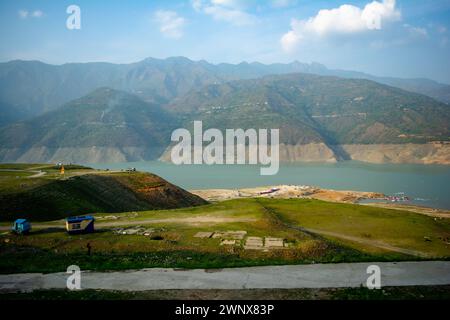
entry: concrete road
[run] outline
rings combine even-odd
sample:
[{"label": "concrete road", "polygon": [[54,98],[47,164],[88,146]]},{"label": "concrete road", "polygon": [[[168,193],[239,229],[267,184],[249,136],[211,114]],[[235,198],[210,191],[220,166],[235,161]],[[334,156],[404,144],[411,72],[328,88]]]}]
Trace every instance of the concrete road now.
[{"label": "concrete road", "polygon": [[[165,269],[158,268],[133,271],[111,272],[81,272],[81,288],[129,291],[136,291],[166,289],[239,289],[272,288],[286,289],[293,288],[323,288],[356,287],[365,286],[369,276],[366,271],[369,265],[378,265],[381,269],[381,286],[439,285],[450,285],[450,261],[426,261],[424,262],[373,263],[353,263],[255,267],[212,270],[187,270]],[[38,289],[47,289],[66,288],[68,273],[55,273],[53,274],[24,274],[0,275],[0,292],[32,291]]]}]

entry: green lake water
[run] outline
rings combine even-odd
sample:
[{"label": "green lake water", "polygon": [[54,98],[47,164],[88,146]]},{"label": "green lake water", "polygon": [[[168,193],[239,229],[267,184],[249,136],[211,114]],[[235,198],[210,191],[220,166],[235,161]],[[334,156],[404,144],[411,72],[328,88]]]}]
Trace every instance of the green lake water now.
[{"label": "green lake water", "polygon": [[450,209],[450,166],[426,165],[369,164],[351,161],[341,162],[334,164],[281,164],[278,174],[271,176],[260,176],[260,166],[244,165],[185,165],[177,166],[172,164],[152,161],[150,162],[136,162],[101,164],[86,164],[92,167],[100,169],[125,169],[133,167],[141,171],[145,171],[154,173],[173,183],[186,189],[237,188],[284,184],[299,185],[309,185],[340,190],[371,191],[392,195],[396,193],[404,193],[413,200],[406,203],[439,208]]}]

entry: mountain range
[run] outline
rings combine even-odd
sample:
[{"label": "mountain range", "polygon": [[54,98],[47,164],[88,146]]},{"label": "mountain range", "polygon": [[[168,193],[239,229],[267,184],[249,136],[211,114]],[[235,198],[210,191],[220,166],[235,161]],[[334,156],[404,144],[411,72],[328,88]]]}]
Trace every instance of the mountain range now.
[{"label": "mountain range", "polygon": [[[446,92],[445,86],[428,80],[405,80],[389,78],[383,79],[396,82],[396,86],[388,85],[347,72],[330,70],[319,64],[302,64],[298,63],[265,65],[256,63],[235,65],[225,64],[213,65],[204,61],[194,62],[185,58],[171,58],[166,60],[148,59],[135,64],[119,65],[98,63],[52,66],[37,62],[16,61],[0,65],[0,97],[4,126],[0,128],[0,162],[96,162],[133,161],[159,159],[168,160],[171,131],[179,127],[191,128],[193,120],[204,120],[204,127],[227,128],[279,128],[281,141],[280,155],[282,161],[335,161],[352,159],[371,162],[450,163],[450,110],[448,104],[423,94],[412,92],[414,85],[430,92]],[[409,86],[407,91],[399,86]]]},{"label": "mountain range", "polygon": [[55,109],[70,101],[81,97],[101,87],[107,87],[128,92],[137,95],[145,101],[160,104],[168,103],[174,98],[179,97],[194,89],[210,84],[219,84],[234,80],[258,78],[267,75],[302,73],[335,76],[346,78],[366,79],[410,91],[427,95],[445,103],[450,103],[450,85],[443,84],[427,79],[406,79],[382,77],[378,77],[358,72],[329,69],[318,63],[309,64],[297,62],[286,64],[273,64],[267,65],[259,63],[221,64],[211,64],[205,61],[193,61],[183,57],[173,57],[165,59],[159,59],[149,58],[136,63],[126,64],[98,63],[72,63],[60,65],[51,65],[36,61],[24,61],[16,60],[0,64],[0,125],[5,125],[13,122],[30,118]]}]

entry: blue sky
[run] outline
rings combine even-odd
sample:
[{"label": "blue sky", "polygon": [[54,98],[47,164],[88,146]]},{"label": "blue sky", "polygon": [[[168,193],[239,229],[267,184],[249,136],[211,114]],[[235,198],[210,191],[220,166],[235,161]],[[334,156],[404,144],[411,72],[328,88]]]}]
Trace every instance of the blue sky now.
[{"label": "blue sky", "polygon": [[[70,0],[2,0],[0,4],[0,61],[19,59],[36,60],[57,64],[72,62],[105,61],[119,63],[135,62],[148,57],[164,58],[171,56],[184,56],[196,60],[204,59],[212,63],[227,62],[233,63],[258,61],[265,63],[297,61],[322,63],[332,68],[362,71],[377,75],[403,77],[426,77],[450,84],[450,0],[388,0],[366,1],[278,0],[175,0],[171,1],[145,0]],[[81,30],[70,30],[66,29],[67,7],[73,3],[81,8]]]}]

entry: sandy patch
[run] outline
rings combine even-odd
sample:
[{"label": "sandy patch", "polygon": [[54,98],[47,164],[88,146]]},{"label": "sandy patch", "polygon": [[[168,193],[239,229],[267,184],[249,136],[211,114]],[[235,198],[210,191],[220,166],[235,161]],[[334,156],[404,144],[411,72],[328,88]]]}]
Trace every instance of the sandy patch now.
[{"label": "sandy patch", "polygon": [[[324,201],[344,203],[357,203],[362,199],[380,199],[386,196],[380,193],[372,192],[338,190],[324,189],[312,186],[282,185],[277,186],[272,186],[237,189],[220,189],[198,190],[191,190],[190,192],[203,198],[208,201],[220,201],[243,198],[266,198],[291,199],[296,198],[315,199]],[[437,218],[450,218],[450,211],[438,209],[404,204],[376,203],[366,203],[360,205],[367,205],[399,210],[409,211]]]},{"label": "sandy patch", "polygon": [[242,198],[252,198],[256,197],[285,199],[298,198],[309,198],[337,202],[354,203],[360,199],[365,198],[367,199],[380,198],[384,196],[383,194],[371,192],[347,191],[330,190],[309,186],[285,185],[275,186],[237,189],[220,189],[198,190],[191,190],[190,192],[203,198],[209,201],[221,201]]},{"label": "sandy patch", "polygon": [[193,216],[195,217],[179,218],[155,219],[147,219],[132,221],[123,221],[111,222],[97,223],[96,226],[101,227],[121,226],[126,225],[141,225],[150,224],[173,223],[178,223],[194,225],[205,224],[205,223],[214,224],[226,223],[237,222],[253,222],[258,220],[253,218],[233,217],[221,217],[199,216]]}]

